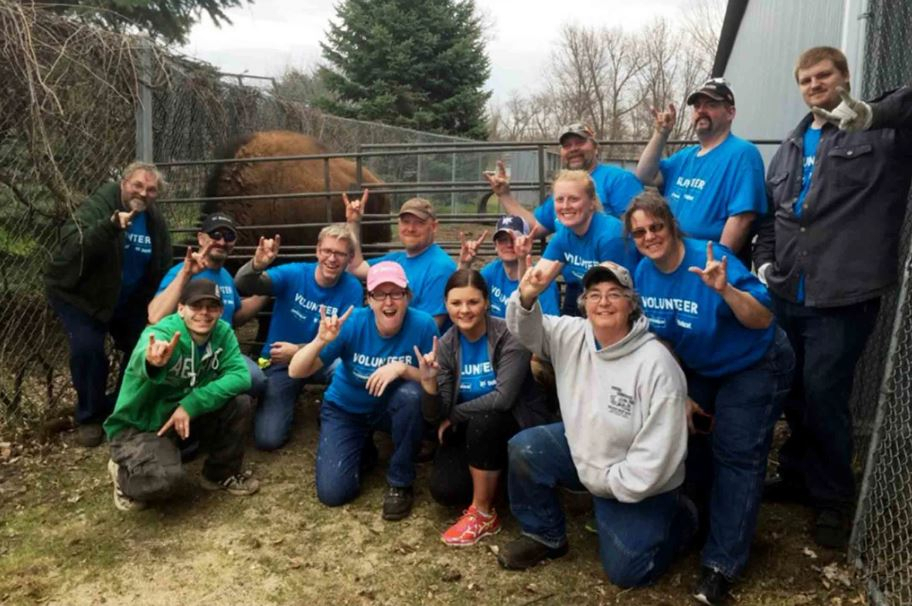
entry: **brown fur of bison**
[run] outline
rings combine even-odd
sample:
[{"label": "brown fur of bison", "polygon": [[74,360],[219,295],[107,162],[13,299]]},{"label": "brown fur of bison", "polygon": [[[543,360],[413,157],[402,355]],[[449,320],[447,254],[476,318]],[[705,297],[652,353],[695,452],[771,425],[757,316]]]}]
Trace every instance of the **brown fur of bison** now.
[{"label": "brown fur of bison", "polygon": [[[323,160],[296,160],[292,161],[220,163],[211,174],[206,190],[207,197],[275,194],[326,191]],[[330,197],[265,199],[230,201],[207,201],[203,208],[203,214],[220,210],[230,213],[240,226],[288,225],[306,223],[344,222],[344,207],[339,196]],[[220,154],[221,158],[251,158],[331,153],[326,147],[314,138],[290,131],[260,131],[243,137]],[[302,246],[315,246],[320,227],[241,229],[239,245],[255,245],[259,237],[281,234],[283,245]],[[356,163],[346,158],[331,158],[329,162],[329,191],[357,190]],[[361,238],[368,243],[390,241],[390,225],[364,225]],[[389,196],[372,194],[365,211],[369,214],[389,214]],[[365,167],[362,171],[362,186],[383,183]],[[327,203],[331,211],[331,220],[327,222]]]}]

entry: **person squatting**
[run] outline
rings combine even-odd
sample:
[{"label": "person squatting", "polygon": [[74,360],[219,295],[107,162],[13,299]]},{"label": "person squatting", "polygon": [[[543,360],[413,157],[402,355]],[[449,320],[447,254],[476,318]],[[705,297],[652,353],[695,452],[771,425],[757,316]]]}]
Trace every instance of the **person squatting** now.
[{"label": "person squatting", "polygon": [[[898,244],[911,172],[900,164],[912,154],[912,89],[906,86],[866,103],[851,96],[846,58],[836,48],[815,47],[800,54],[793,76],[810,111],[778,149],[766,172],[756,147],[731,133],[736,111],[733,87],[720,77],[706,81],[686,99],[698,144],[661,157],[677,115],[674,106],[654,111],[654,132],[633,173],[600,162],[594,131],[579,122],[563,128],[558,137],[562,164],[549,197],[532,213],[512,196],[504,163],[483,175],[507,212],[493,227],[494,258],[479,271],[472,267],[487,236],[465,238],[455,261],[435,242],[439,221],[431,201],[410,199],[398,209],[399,250],[365,261],[358,237],[369,191],[354,200],[343,194],[346,222],[328,225],[318,234],[315,262],[280,262],[281,238],[261,236],[252,257],[233,278],[223,266],[237,238],[237,225],[223,212],[203,218],[194,248],[173,268],[168,225],[154,202],[165,183],[154,165],[130,164],[120,182],[104,185],[87,199],[64,229],[46,274],[47,297],[66,329],[77,404],[78,442],[91,448],[107,437],[115,507],[129,512],[175,496],[188,450],[206,450],[201,486],[236,496],[253,495],[260,483],[242,468],[247,436],[260,451],[280,450],[291,439],[296,403],[306,382],[324,384],[315,470],[317,500],[336,507],[358,498],[363,479],[379,463],[374,432],[390,433],[392,442],[380,515],[399,521],[412,512],[421,442],[434,441],[428,493],[442,506],[465,509],[440,536],[446,546],[469,546],[500,532],[505,501],[522,532],[499,548],[497,559],[505,569],[524,569],[565,555],[570,547],[558,489],[590,493],[601,564],[611,583],[628,588],[654,583],[687,549],[701,549],[700,575],[691,597],[704,604],[722,604],[747,564],[762,498],[794,500],[814,508],[813,539],[824,547],[845,549],[854,500],[851,417],[848,408],[854,368],[874,324],[881,294],[896,281]],[[252,317],[268,297],[274,298],[274,313],[258,363],[243,356],[232,328]],[[774,426],[784,411],[790,429],[776,477],[765,479]],[[108,393],[104,338],[109,332],[127,357],[114,393]],[[854,253],[848,231],[868,237],[872,252],[862,258]],[[864,190],[837,176],[847,171],[867,175]],[[551,234],[539,259],[531,256],[533,239]]]}]

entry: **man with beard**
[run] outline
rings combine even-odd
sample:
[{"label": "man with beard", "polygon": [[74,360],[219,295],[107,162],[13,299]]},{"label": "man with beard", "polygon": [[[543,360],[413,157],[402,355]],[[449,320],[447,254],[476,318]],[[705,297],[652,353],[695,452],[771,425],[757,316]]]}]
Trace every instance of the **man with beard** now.
[{"label": "man with beard", "polygon": [[[281,242],[278,234],[273,238],[261,238],[252,259],[239,270],[236,277],[237,287],[245,294],[270,295],[276,298],[267,338],[261,353],[260,363],[265,366],[266,387],[255,417],[254,430],[255,446],[261,450],[276,450],[286,443],[290,435],[296,401],[307,380],[289,377],[289,363],[299,349],[314,339],[319,327],[321,307],[330,315],[337,315],[352,306],[361,308],[364,298],[363,289],[359,281],[345,270],[355,248],[354,235],[347,224],[332,224],[323,228],[318,236],[316,251],[317,262],[294,262],[267,269],[278,255]],[[327,365],[311,379],[326,384],[332,375],[332,365]]]},{"label": "man with beard", "polygon": [[637,165],[636,175],[645,185],[655,185],[665,197],[682,230],[688,237],[716,241],[729,248],[749,263],[749,248],[752,226],[756,216],[766,213],[766,199],[763,178],[763,161],[756,146],[731,134],[731,126],[736,113],[734,95],[727,81],[721,78],[714,78],[707,81],[687,98],[687,104],[693,107],[692,124],[700,145],[687,147],[667,158],[660,158],[677,117],[674,105],[669,105],[667,111],[654,110],[655,130]]},{"label": "man with beard", "polygon": [[767,485],[767,496],[802,500],[817,509],[814,540],[824,547],[845,548],[854,498],[852,419],[849,405],[856,363],[875,324],[881,296],[896,284],[900,240],[912,173],[912,90],[907,84],[868,103],[854,99],[849,92],[849,72],[845,54],[832,47],[814,47],[800,54],[794,73],[801,95],[811,110],[785,139],[771,161],[766,182],[774,211],[760,225],[754,256],[759,276],[768,283],[777,320],[789,336],[796,355],[796,380],[784,407],[791,434],[780,450],[779,479]]},{"label": "man with beard", "polygon": [[[266,297],[249,297],[242,300],[235,287],[234,280],[224,266],[234,248],[237,238],[237,229],[234,220],[225,213],[217,212],[204,217],[197,235],[199,250],[195,254],[189,246],[184,261],[172,267],[159,284],[158,291],[148,306],[148,322],[154,324],[177,310],[180,293],[189,281],[205,278],[218,284],[222,299],[222,317],[229,325],[240,326],[252,319],[265,302]],[[255,397],[259,396],[264,388],[266,379],[262,371],[252,359],[244,355],[251,377],[251,387],[248,394]]]},{"label": "man with beard", "polygon": [[154,203],[163,184],[162,176],[155,165],[137,162],[127,166],[119,183],[107,183],[93,193],[62,228],[59,243],[46,270],[45,283],[50,304],[63,323],[70,347],[70,372],[78,398],[76,408],[77,442],[84,447],[99,446],[104,436],[101,423],[110,414],[123,378],[124,364],[114,394],[106,394],[109,364],[104,345],[106,334],[112,335],[115,348],[124,353],[131,351],[146,323],[146,306],[153,294],[153,290],[172,262],[170,237],[166,221]]},{"label": "man with beard", "polygon": [[[595,191],[607,214],[620,218],[632,198],[643,191],[643,186],[632,173],[623,169],[599,162],[598,142],[592,129],[581,122],[562,127],[559,139],[561,164],[564,169],[588,171],[595,185]],[[506,213],[523,218],[531,227],[531,238],[541,237],[555,232],[562,227],[557,217],[553,194],[549,195],[532,213],[511,195],[510,184],[503,161],[497,161],[497,171],[483,173]],[[564,298],[564,313],[576,309],[579,290],[575,285],[566,287]]]}]

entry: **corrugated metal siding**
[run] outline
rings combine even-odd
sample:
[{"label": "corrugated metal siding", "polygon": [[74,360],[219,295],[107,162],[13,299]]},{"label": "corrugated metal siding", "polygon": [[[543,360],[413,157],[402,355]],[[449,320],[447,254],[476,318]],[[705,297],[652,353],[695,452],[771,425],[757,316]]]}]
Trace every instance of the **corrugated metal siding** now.
[{"label": "corrugated metal siding", "polygon": [[[798,91],[793,75],[795,60],[802,51],[813,46],[826,45],[839,47],[842,40],[844,0],[752,0],[748,5],[739,29],[724,75],[731,82],[736,98],[737,115],[732,130],[739,136],[752,139],[781,139],[800,119],[807,111]],[[765,162],[771,158],[777,146],[760,146]]]}]

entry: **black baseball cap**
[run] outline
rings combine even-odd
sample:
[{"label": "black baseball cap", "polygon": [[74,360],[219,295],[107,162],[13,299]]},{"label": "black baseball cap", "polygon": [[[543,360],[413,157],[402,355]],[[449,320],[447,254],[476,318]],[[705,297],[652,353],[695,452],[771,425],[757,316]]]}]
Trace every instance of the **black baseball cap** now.
[{"label": "black baseball cap", "polygon": [[729,82],[723,78],[711,78],[702,84],[700,88],[690,94],[686,101],[687,105],[693,105],[701,94],[717,101],[723,101],[733,105],[735,104],[734,96]]},{"label": "black baseball cap", "polygon": [[231,216],[221,212],[216,212],[208,215],[203,218],[200,229],[201,232],[209,233],[219,228],[229,228],[233,233],[237,234],[237,230],[235,222]]},{"label": "black baseball cap", "polygon": [[216,300],[221,306],[222,302],[220,290],[217,284],[211,280],[204,278],[198,278],[192,280],[185,285],[181,292],[179,302],[184,305],[191,305],[205,299]]}]

